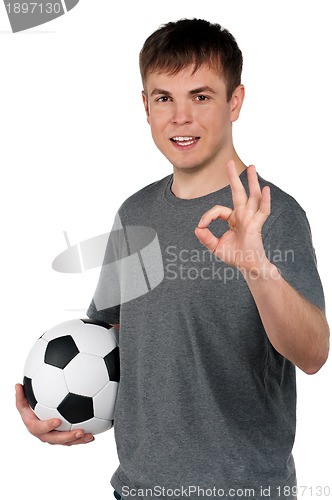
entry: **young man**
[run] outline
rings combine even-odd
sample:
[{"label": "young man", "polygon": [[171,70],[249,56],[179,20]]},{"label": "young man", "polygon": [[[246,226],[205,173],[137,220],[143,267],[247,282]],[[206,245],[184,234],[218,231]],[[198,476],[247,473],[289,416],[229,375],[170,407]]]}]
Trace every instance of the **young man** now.
[{"label": "young man", "polygon": [[[111,480],[117,498],[225,498],[296,498],[296,475],[292,456],[296,419],[296,396],[295,365],[308,374],[316,373],[326,361],[329,348],[329,331],[324,312],[324,298],[305,212],[293,198],[257,175],[254,166],[246,167],[234,150],[231,126],[239,116],[244,97],[244,88],[241,82],[242,55],[232,35],[226,30],[202,20],[184,20],[164,25],[147,39],[140,54],[144,106],[155,144],[173,165],[173,174],[144,188],[126,200],[117,212],[116,227],[147,226],[156,231],[163,261],[164,277],[160,284],[141,296],[111,307],[98,307],[100,296],[110,285],[103,270],[87,316],[120,326],[121,378],[115,416],[115,435],[120,465]],[[56,432],[57,421],[39,421],[28,408],[21,386],[17,386],[17,406],[28,429],[43,441],[66,444],[82,443],[94,438],[79,431]]]}]

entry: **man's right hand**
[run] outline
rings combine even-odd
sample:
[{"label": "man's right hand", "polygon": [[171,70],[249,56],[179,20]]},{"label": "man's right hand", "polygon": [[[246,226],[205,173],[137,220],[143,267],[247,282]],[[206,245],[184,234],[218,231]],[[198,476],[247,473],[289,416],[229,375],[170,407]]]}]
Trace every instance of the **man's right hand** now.
[{"label": "man's right hand", "polygon": [[89,433],[85,434],[83,430],[76,429],[71,431],[58,431],[55,429],[61,425],[61,419],[54,418],[47,420],[39,420],[30,407],[26,399],[22,384],[16,384],[15,388],[16,390],[16,406],[21,416],[21,417],[29,432],[43,442],[51,444],[59,444],[68,446],[87,443],[93,441],[94,439],[93,435]]}]

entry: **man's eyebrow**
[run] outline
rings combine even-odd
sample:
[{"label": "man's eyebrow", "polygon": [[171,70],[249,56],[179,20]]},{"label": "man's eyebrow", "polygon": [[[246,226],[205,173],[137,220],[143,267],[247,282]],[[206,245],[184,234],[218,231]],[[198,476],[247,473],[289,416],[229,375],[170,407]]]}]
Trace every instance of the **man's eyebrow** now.
[{"label": "man's eyebrow", "polygon": [[[210,87],[208,86],[201,86],[203,87],[196,88],[189,91],[190,96],[191,95],[207,92],[214,94],[217,92]],[[171,96],[171,92],[167,90],[158,88],[155,88],[151,93],[150,96],[159,95]]]},{"label": "man's eyebrow", "polygon": [[163,89],[155,88],[151,93],[150,95],[152,96],[157,95],[165,95],[169,96],[172,94],[168,91]]},{"label": "man's eyebrow", "polygon": [[190,91],[189,92],[191,95],[200,93],[207,92],[215,94],[217,92],[210,87],[208,86],[203,86],[198,88],[197,88]]}]

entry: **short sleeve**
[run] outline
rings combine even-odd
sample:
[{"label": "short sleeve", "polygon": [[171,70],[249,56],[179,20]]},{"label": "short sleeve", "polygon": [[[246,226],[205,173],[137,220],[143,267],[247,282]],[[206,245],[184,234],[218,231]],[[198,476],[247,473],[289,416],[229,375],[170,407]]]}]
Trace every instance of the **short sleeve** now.
[{"label": "short sleeve", "polygon": [[103,262],[96,289],[93,298],[87,311],[88,318],[99,320],[111,324],[116,324],[120,323],[120,283],[117,262],[121,256],[122,250],[121,246],[122,240],[119,236],[122,226],[118,212],[115,217],[114,223],[108,239]]},{"label": "short sleeve", "polygon": [[310,302],[325,311],[325,302],[323,289],[317,266],[316,254],[313,246],[310,226],[308,220],[304,211],[297,207],[293,209],[289,207],[277,216],[263,239],[266,253],[270,261],[276,265],[284,279],[305,298]]}]

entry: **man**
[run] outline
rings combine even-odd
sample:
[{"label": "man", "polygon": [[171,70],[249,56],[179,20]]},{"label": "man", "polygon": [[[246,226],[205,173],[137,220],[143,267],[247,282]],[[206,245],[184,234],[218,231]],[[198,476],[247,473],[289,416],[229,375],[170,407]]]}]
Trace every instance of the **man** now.
[{"label": "man", "polygon": [[[247,168],[234,149],[231,125],[238,119],[244,97],[244,88],[241,82],[242,55],[233,36],[226,30],[202,20],[184,20],[164,25],[147,39],[140,54],[140,66],[144,90],[142,94],[146,114],[155,144],[173,165],[173,174],[140,190],[122,204],[116,218],[116,227],[145,226],[155,229],[164,263],[164,280],[148,293],[118,305],[98,307],[100,296],[109,285],[104,267],[87,316],[120,326],[121,379],[115,413],[115,436],[120,464],[111,481],[117,498],[168,498],[189,497],[193,499],[208,497],[296,498],[296,476],[292,452],[296,421],[295,365],[308,374],[315,374],[327,360],[329,348],[329,331],[324,312],[324,296],[316,265],[309,227],[304,211],[293,198],[257,175],[253,164]],[[28,408],[22,389],[18,386],[17,406],[29,430],[43,441],[66,444],[82,443],[94,438],[79,431],[58,433],[58,420],[39,421]]]}]

